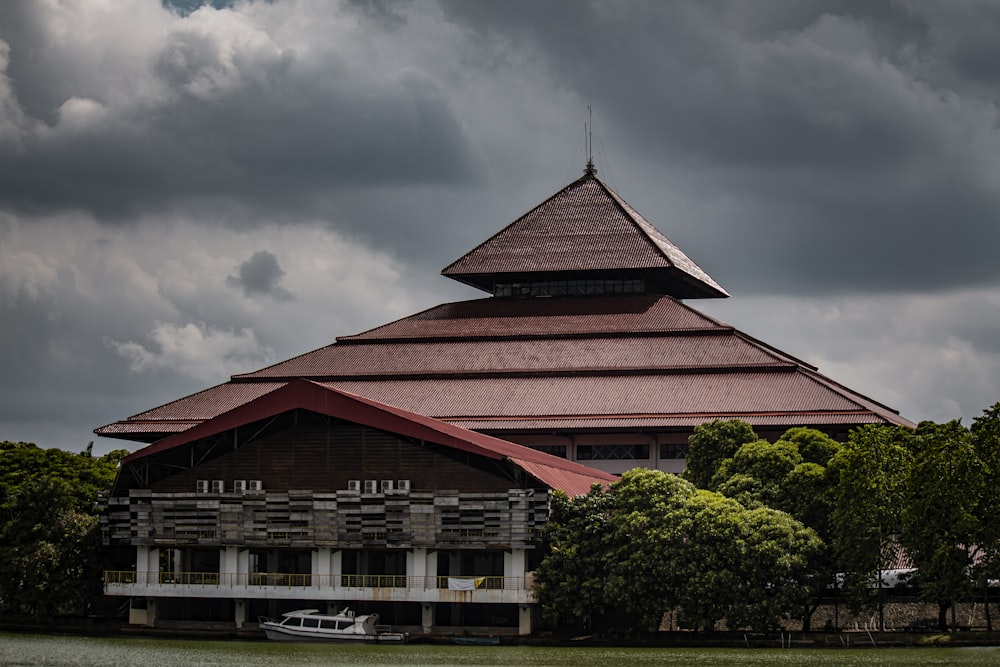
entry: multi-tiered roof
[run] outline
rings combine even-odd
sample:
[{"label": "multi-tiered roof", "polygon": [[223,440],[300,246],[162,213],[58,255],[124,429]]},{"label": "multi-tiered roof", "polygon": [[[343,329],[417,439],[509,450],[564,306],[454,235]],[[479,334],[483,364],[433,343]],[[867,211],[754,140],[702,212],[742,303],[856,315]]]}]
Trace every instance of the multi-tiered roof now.
[{"label": "multi-tiered roof", "polygon": [[581,177],[443,270],[443,274],[494,294],[486,298],[441,305],[254,372],[232,376],[231,381],[97,429],[99,435],[149,442],[177,433],[245,404],[300,378],[502,438],[534,433],[685,431],[714,418],[739,418],[766,430],[808,425],[841,433],[856,425],[872,423],[911,424],[894,411],[821,375],[818,370],[684,304],[681,299],[729,296],[724,289],[589,170]]}]

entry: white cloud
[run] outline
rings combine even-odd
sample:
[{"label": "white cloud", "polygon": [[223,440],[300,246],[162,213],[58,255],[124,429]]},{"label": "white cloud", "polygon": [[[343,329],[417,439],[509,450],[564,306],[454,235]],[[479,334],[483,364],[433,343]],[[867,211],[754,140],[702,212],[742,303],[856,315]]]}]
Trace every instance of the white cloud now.
[{"label": "white cloud", "polygon": [[138,373],[153,374],[158,371],[169,370],[203,382],[213,382],[239,369],[266,365],[275,359],[273,351],[261,345],[252,331],[244,329],[238,331],[213,329],[202,322],[179,325],[157,322],[147,336],[152,345],[134,341],[120,342],[108,339],[107,344],[129,362],[129,370]]}]

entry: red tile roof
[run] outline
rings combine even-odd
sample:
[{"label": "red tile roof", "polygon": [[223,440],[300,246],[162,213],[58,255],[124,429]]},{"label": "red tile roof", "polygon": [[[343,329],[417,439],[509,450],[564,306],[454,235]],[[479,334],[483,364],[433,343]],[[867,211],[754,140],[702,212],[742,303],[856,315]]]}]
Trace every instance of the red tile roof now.
[{"label": "red tile roof", "polygon": [[315,380],[331,391],[345,391],[411,412],[498,432],[687,428],[717,418],[741,418],[755,425],[807,425],[845,430],[852,425],[883,422],[913,426],[894,411],[819,374],[817,369],[689,307],[678,298],[727,296],[723,289],[589,170],[585,176],[566,187],[445,269],[443,274],[489,290],[494,282],[608,277],[626,279],[640,277],[674,297],[657,293],[583,297],[489,298],[444,304],[356,335],[341,337],[333,344],[254,372],[232,377],[232,381],[95,430],[99,435],[151,442],[253,402],[299,377]]},{"label": "red tile roof", "polygon": [[801,372],[732,372],[653,374],[481,377],[414,379],[343,380],[324,384],[416,412],[443,419],[481,417],[560,417],[606,415],[654,415],[801,412],[846,412],[868,410],[848,392],[838,392]]},{"label": "red tile roof", "polygon": [[494,432],[534,429],[661,427],[691,426],[716,418],[742,418],[753,424],[837,426],[884,422],[910,425],[890,409],[819,374],[816,369],[700,313],[670,297],[631,296],[616,299],[573,297],[528,300],[484,299],[443,305],[252,373],[234,377],[232,381],[98,429],[100,435],[149,441],[218,415],[275,389],[286,381],[302,377],[410,411]]},{"label": "red tile roof", "polygon": [[647,294],[643,295],[594,297],[571,297],[524,299],[488,298],[444,304],[356,335],[340,337],[337,341],[473,337],[546,336],[596,334],[627,334],[661,332],[715,330],[731,328],[673,298]]},{"label": "red tile roof", "polygon": [[671,284],[669,294],[684,298],[729,296],[725,290],[659,231],[592,173],[588,172],[583,177],[567,186],[444,269],[442,274],[491,292],[494,282],[511,282],[530,276],[557,279],[557,274],[607,272],[622,276],[651,273]]},{"label": "red tile roof", "polygon": [[254,379],[307,377],[315,379],[429,375],[484,374],[492,375],[555,372],[579,372],[604,370],[697,369],[794,365],[790,361],[730,333],[690,336],[561,338],[489,340],[431,340],[423,342],[387,342],[379,345],[338,343],[259,371],[237,377]]}]

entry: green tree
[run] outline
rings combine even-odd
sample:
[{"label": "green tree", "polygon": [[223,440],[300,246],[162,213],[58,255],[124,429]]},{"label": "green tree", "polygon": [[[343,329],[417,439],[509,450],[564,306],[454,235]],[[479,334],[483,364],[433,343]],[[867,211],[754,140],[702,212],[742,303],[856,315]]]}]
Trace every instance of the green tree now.
[{"label": "green tree", "polygon": [[852,431],[847,442],[829,462],[838,480],[835,507],[832,516],[832,530],[837,560],[845,575],[843,589],[852,610],[879,608],[880,617],[885,594],[882,587],[872,583],[879,582],[897,550],[897,539],[901,529],[905,490],[910,464],[909,440],[912,435],[908,429],[882,425],[869,425]]},{"label": "green tree", "polygon": [[101,593],[99,575],[97,570],[99,537],[96,499],[98,491],[110,487],[124,451],[120,450],[96,459],[87,452],[76,454],[56,449],[42,449],[33,444],[4,442],[0,446],[0,611],[11,614],[50,617],[55,614],[85,612]]},{"label": "green tree", "polygon": [[743,444],[756,441],[758,438],[749,424],[739,420],[717,420],[695,427],[689,441],[684,477],[698,487],[713,490],[712,481],[721,463],[725,460],[732,457]]},{"label": "green tree", "polygon": [[730,459],[722,461],[713,481],[719,492],[738,501],[748,507],[764,506],[784,511],[815,531],[822,541],[821,546],[811,552],[810,575],[810,588],[801,601],[803,627],[808,630],[812,614],[820,603],[828,585],[835,581],[830,526],[837,478],[826,466],[840,448],[839,443],[816,429],[797,427],[787,431],[774,443],[763,440],[743,444]]},{"label": "green tree", "polygon": [[954,604],[972,591],[969,570],[971,563],[970,549],[979,529],[977,511],[984,479],[983,467],[972,444],[969,431],[957,420],[941,425],[928,422],[920,424],[911,443],[914,458],[907,477],[905,502],[902,518],[902,539],[907,553],[916,569],[921,598],[937,604],[939,609],[939,628],[947,631],[946,611],[952,608],[952,630],[956,629]]},{"label": "green tree", "polygon": [[1000,403],[996,403],[973,421],[970,430],[972,443],[977,457],[982,464],[983,480],[980,499],[976,509],[977,523],[977,531],[974,543],[979,549],[973,570],[977,586],[983,591],[987,625],[989,632],[993,630],[989,602],[989,581],[1000,579],[1000,523],[997,519],[997,512],[1000,507]]},{"label": "green tree", "polygon": [[558,490],[551,497],[550,519],[546,528],[547,555],[535,572],[536,593],[546,617],[553,620],[568,617],[578,623],[588,624],[605,616],[607,612],[606,584],[610,573],[610,557],[616,550],[611,542],[613,532],[611,527],[613,503],[613,497],[605,492],[600,485],[595,485],[589,493],[571,499]]},{"label": "green tree", "polygon": [[737,500],[747,506],[764,505],[785,510],[784,488],[786,479],[803,460],[795,443],[779,440],[773,443],[763,439],[743,444],[731,457],[721,462],[717,472],[712,480],[712,486],[721,493]]},{"label": "green tree", "polygon": [[697,489],[687,481],[659,471],[638,469],[627,472],[605,492],[598,488],[576,499],[554,497],[552,521],[548,530],[551,551],[536,572],[538,600],[548,618],[612,613],[629,626],[654,631],[667,610],[680,605],[682,625],[710,629],[723,619],[732,627],[772,628],[797,605],[803,593],[809,559],[821,543],[814,533],[785,513],[763,507],[750,510],[718,493]]},{"label": "green tree", "polygon": [[687,583],[681,577],[690,529],[690,503],[696,492],[693,485],[677,476],[645,469],[635,469],[626,473],[611,488],[615,510],[613,526],[615,551],[609,554],[612,564],[607,584],[607,595],[631,615],[639,627],[650,630],[657,629],[666,610],[674,607],[681,598],[681,591]]}]

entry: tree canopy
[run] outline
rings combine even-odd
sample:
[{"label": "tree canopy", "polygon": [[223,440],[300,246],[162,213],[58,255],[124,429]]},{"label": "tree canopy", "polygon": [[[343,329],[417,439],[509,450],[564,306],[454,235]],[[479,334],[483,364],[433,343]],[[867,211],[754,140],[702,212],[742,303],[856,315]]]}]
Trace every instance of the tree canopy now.
[{"label": "tree canopy", "polygon": [[0,446],[0,611],[7,614],[45,617],[65,613],[84,613],[100,595],[99,561],[98,554],[99,542],[97,494],[112,484],[119,463],[126,451],[117,450],[99,458],[92,457],[89,451],[77,454],[57,449],[42,449],[31,443],[2,442]]},{"label": "tree canopy", "polygon": [[939,626],[946,626],[945,611],[951,606],[953,613],[952,624],[954,629],[954,604],[971,593],[971,581],[968,575],[972,562],[970,553],[978,532],[978,505],[981,501],[984,479],[984,466],[977,456],[968,430],[956,420],[945,424],[922,423],[911,441],[912,461],[905,483],[901,538],[907,553],[918,573],[917,580],[922,598],[938,604],[940,612]]},{"label": "tree canopy", "polygon": [[713,490],[712,481],[722,462],[726,459],[731,458],[742,445],[759,439],[747,422],[735,420],[715,420],[695,427],[689,441],[684,477],[697,487]]},{"label": "tree canopy", "polygon": [[821,545],[815,533],[784,512],[765,507],[749,508],[718,493],[699,489],[681,478],[658,471],[635,468],[605,490],[594,488],[589,494],[572,499],[558,494],[547,536],[551,550],[536,573],[538,599],[549,618],[564,615],[627,628],[655,630],[667,610],[678,608],[682,626],[711,630],[721,620],[731,627],[773,628],[799,604],[804,594],[810,557]]}]

